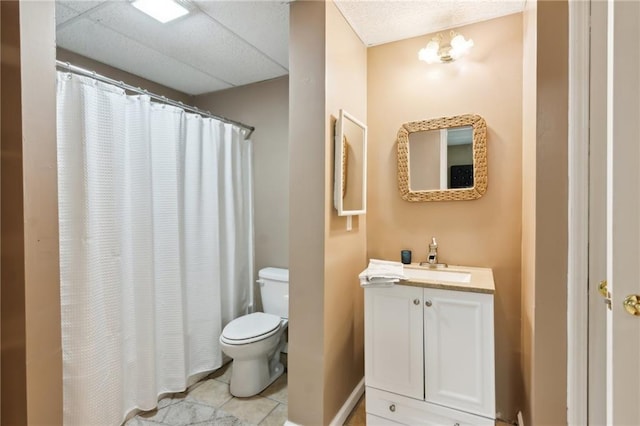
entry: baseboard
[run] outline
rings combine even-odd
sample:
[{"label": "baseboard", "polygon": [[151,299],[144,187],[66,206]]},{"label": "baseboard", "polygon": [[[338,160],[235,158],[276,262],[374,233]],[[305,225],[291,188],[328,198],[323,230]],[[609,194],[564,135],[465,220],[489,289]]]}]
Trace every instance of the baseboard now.
[{"label": "baseboard", "polygon": [[356,405],[360,398],[364,394],[365,386],[365,381],[364,376],[353,390],[343,405],[329,424],[329,426],[342,426],[345,422],[351,412]]},{"label": "baseboard", "polygon": [[[329,424],[329,426],[342,426],[357,403],[362,395],[364,394],[365,387],[364,376],[353,390],[343,405]],[[297,424],[288,420],[282,426],[301,426]]]}]

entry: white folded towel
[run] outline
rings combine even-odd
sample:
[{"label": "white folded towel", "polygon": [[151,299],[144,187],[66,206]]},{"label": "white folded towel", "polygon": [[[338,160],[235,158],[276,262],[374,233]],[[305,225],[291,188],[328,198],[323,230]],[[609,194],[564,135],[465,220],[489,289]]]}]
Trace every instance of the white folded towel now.
[{"label": "white folded towel", "polygon": [[363,287],[389,287],[402,280],[406,279],[403,270],[403,264],[399,262],[389,261],[374,259],[370,259],[368,267],[359,274],[360,284]]}]

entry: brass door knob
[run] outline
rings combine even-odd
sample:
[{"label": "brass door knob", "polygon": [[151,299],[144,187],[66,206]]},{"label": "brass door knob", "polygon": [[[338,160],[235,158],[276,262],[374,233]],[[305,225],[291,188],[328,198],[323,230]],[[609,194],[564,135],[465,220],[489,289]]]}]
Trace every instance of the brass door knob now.
[{"label": "brass door knob", "polygon": [[599,283],[598,288],[598,290],[601,295],[606,298],[610,297],[609,296],[608,289],[608,285],[607,280],[603,280]]},{"label": "brass door knob", "polygon": [[623,300],[623,305],[626,311],[630,314],[636,316],[640,316],[640,295],[629,295]]}]

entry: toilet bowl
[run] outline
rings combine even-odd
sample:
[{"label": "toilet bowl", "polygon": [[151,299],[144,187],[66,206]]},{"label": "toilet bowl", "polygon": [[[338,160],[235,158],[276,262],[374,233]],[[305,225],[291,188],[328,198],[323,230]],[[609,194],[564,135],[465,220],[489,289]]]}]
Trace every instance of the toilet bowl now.
[{"label": "toilet bowl", "polygon": [[239,397],[246,397],[258,394],[276,380],[284,371],[284,367],[280,361],[280,354],[286,347],[285,331],[288,326],[288,270],[279,268],[264,268],[259,273],[262,298],[265,312],[257,312],[242,316],[235,319],[225,326],[219,340],[223,352],[233,359],[230,386],[230,394]]}]

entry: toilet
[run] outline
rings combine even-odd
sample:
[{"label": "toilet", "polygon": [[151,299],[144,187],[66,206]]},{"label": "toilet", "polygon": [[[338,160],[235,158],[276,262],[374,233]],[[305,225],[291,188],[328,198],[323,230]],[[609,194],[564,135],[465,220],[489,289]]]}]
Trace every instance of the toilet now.
[{"label": "toilet", "polygon": [[268,267],[259,270],[259,284],[264,312],[256,312],[236,318],[225,326],[220,337],[221,348],[224,353],[233,359],[230,387],[230,394],[239,397],[248,397],[258,394],[284,373],[284,367],[280,361],[280,353],[287,349],[285,334],[288,324],[288,297],[289,281],[287,269]]}]

